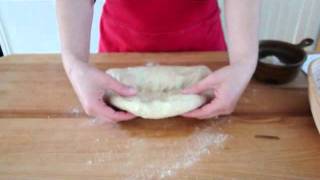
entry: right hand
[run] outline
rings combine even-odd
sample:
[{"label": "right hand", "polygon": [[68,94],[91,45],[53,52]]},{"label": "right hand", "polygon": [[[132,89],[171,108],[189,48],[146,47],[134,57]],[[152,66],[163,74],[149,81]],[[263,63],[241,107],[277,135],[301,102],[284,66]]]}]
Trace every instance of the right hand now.
[{"label": "right hand", "polygon": [[96,117],[99,120],[105,122],[116,122],[129,120],[135,118],[133,114],[126,112],[120,111],[116,111],[107,105],[103,100],[103,95],[110,90],[122,96],[132,96],[136,94],[136,90],[120,83],[105,73],[86,63],[82,62],[78,62],[70,67],[74,69],[70,69],[67,73],[75,91],[85,111],[88,115]]}]

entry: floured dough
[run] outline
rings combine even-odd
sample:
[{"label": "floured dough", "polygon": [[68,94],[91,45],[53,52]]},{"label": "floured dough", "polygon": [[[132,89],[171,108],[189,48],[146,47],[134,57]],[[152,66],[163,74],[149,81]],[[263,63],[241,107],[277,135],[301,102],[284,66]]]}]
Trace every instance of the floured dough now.
[{"label": "floured dough", "polygon": [[143,118],[152,119],[158,119],[176,116],[195,109],[200,106],[206,101],[206,97],[194,94],[182,94],[180,91],[184,88],[194,84],[198,82],[208,75],[211,71],[205,66],[151,66],[131,67],[122,69],[118,68],[105,71],[114,78],[124,84],[134,87],[138,90],[138,95],[131,97],[124,97],[113,93],[109,98],[109,102],[120,109],[125,110]]}]

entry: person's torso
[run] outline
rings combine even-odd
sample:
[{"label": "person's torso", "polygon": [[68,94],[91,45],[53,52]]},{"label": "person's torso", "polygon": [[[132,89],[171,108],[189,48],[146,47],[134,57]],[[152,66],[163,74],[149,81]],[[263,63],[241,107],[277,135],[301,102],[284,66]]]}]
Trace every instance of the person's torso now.
[{"label": "person's torso", "polygon": [[[106,0],[101,20],[100,29],[100,51],[168,51],[191,50],[209,50],[213,48],[213,44],[210,48],[207,44],[194,46],[192,43],[200,43],[206,41],[214,42],[218,41],[220,48],[225,49],[224,40],[221,42],[222,31],[219,16],[219,8],[216,0]],[[213,37],[213,40],[208,39]]]}]

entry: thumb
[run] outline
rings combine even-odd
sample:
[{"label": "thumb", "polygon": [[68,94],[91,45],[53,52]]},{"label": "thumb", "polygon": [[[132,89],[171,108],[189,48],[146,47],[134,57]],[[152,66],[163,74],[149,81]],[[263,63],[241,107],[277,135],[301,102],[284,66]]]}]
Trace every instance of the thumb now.
[{"label": "thumb", "polygon": [[215,78],[211,77],[213,76],[208,76],[208,77],[195,84],[192,85],[182,90],[182,93],[187,94],[198,94],[207,90],[213,87],[211,87],[214,83],[215,85]]},{"label": "thumb", "polygon": [[106,84],[108,89],[109,89],[122,96],[131,96],[136,95],[137,91],[135,88],[131,87],[128,86],[121,83],[113,78],[109,76],[107,84]]}]

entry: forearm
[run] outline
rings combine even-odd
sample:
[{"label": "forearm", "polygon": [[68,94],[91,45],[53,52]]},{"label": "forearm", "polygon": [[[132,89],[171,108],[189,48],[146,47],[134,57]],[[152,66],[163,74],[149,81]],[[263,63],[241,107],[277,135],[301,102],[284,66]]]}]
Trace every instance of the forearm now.
[{"label": "forearm", "polygon": [[67,75],[70,76],[73,66],[80,64],[87,63],[89,59],[90,36],[93,14],[93,0],[56,0],[57,10],[57,18],[59,27],[61,46],[61,50],[63,62]]},{"label": "forearm", "polygon": [[253,72],[255,68],[257,62],[258,52],[258,43],[259,45],[258,36],[259,18],[260,0],[225,0],[225,16],[227,29],[226,31],[228,39],[228,49],[230,64],[240,64],[247,68]]}]

